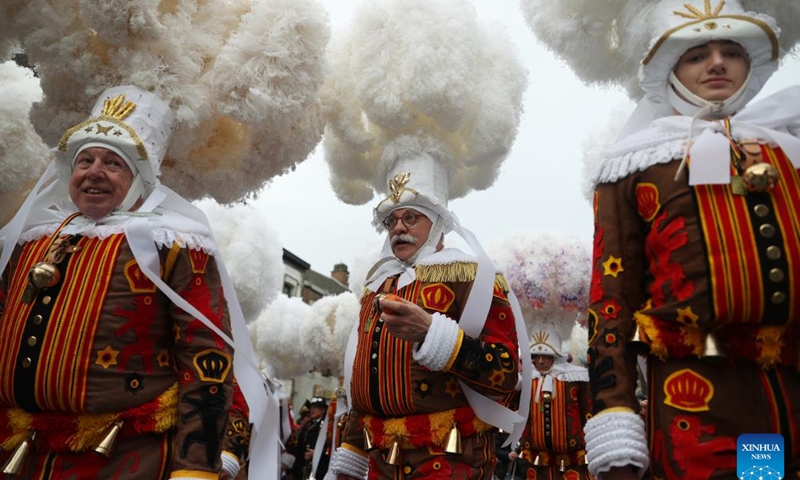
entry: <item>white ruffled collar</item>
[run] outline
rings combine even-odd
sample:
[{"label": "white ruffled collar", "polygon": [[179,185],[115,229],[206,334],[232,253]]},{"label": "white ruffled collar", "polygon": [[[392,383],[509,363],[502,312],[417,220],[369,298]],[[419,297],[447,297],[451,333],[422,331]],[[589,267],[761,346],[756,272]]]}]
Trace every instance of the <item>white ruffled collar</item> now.
[{"label": "white ruffled collar", "polygon": [[[684,155],[689,137],[691,117],[676,115],[656,118],[647,128],[633,133],[616,142],[612,147],[608,148],[600,161],[587,167],[588,188],[591,192],[599,183],[612,183],[637,171],[642,171],[653,165],[667,163],[680,158]],[[781,146],[786,154],[796,165],[800,164],[800,140],[795,129],[800,129],[800,86],[790,87],[748,106],[739,113],[731,117],[732,123],[732,135],[734,139],[747,138],[759,138],[769,143]],[[694,138],[698,139],[704,132],[709,135],[720,134],[722,129],[719,121],[698,121],[694,129]],[[730,160],[726,158],[724,169]]]}]

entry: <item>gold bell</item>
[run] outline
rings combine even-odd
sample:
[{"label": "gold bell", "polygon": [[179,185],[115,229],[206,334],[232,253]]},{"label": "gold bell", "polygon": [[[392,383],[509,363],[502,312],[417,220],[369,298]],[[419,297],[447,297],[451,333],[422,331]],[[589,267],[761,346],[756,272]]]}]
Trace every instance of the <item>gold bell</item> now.
[{"label": "gold bell", "polygon": [[455,424],[454,423],[448,435],[445,450],[446,453],[461,454],[462,452],[462,447],[460,434]]},{"label": "gold bell", "polygon": [[93,451],[106,457],[111,457],[113,448],[117,437],[122,428],[123,422],[121,420],[114,423],[108,430],[103,439]]},{"label": "gold bell", "polygon": [[40,262],[35,265],[29,270],[28,275],[29,279],[34,286],[40,289],[51,287],[57,284],[60,280],[60,271],[54,264],[46,262]]},{"label": "gold bell", "polygon": [[563,473],[564,472],[566,471],[566,463],[564,458],[561,458],[559,465],[559,471]]},{"label": "gold bell", "polygon": [[541,460],[540,455],[537,455],[534,460],[533,465],[536,466],[541,466]]},{"label": "gold bell", "polygon": [[400,462],[400,447],[398,442],[394,441],[390,447],[390,448],[386,455],[385,459],[385,463],[389,465],[398,465]]},{"label": "gold bell", "polygon": [[36,433],[35,431],[30,434],[30,436],[21,443],[15,450],[12,455],[3,466],[2,473],[6,475],[19,475],[26,459],[28,453],[35,438]]},{"label": "gold bell", "polygon": [[777,170],[773,165],[766,163],[758,163],[747,168],[742,175],[745,187],[749,191],[765,191],[773,189],[777,183],[779,174]]},{"label": "gold bell", "polygon": [[633,337],[629,340],[628,344],[628,348],[634,353],[638,355],[647,355],[650,349],[649,345],[641,339],[639,330],[638,325],[634,325],[634,333]]},{"label": "gold bell", "polygon": [[710,359],[717,359],[724,358],[725,354],[723,353],[722,349],[719,345],[718,341],[713,333],[709,333],[705,336],[702,357]]},{"label": "gold bell", "polygon": [[365,429],[363,430],[364,444],[364,451],[368,452],[375,449],[370,433]]}]

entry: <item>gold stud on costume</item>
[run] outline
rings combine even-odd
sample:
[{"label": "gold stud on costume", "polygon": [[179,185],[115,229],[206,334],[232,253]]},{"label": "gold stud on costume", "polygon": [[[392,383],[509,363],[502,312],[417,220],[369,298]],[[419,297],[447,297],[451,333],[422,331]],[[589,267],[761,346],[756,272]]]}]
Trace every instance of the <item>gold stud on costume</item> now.
[{"label": "gold stud on costume", "polygon": [[28,438],[23,441],[15,450],[4,466],[3,465],[2,473],[6,475],[18,475],[21,471],[29,451],[32,446],[32,443],[35,439],[36,433],[34,430]]},{"label": "gold stud on costume", "polygon": [[462,447],[460,434],[455,424],[454,423],[448,435],[447,440],[445,447],[445,452],[449,453],[458,454],[462,454]]},{"label": "gold stud on costume", "polygon": [[114,445],[117,437],[122,427],[123,423],[121,420],[114,423],[108,430],[103,439],[93,451],[106,457],[111,457]]}]

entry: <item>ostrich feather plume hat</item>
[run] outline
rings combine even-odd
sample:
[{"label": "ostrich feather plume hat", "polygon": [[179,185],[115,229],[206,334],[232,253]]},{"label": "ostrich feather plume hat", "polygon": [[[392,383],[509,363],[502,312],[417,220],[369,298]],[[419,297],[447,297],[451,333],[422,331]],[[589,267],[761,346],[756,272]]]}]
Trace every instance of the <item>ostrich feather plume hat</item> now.
[{"label": "ostrich feather plume hat", "polygon": [[160,165],[165,155],[173,128],[174,116],[170,107],[157,96],[136,86],[126,85],[107,89],[97,100],[88,119],[68,129],[61,138],[56,155],[60,169],[71,168],[77,153],[92,146],[100,146],[114,151],[125,160],[133,173],[141,175],[147,191],[151,191],[156,184],[160,171]]},{"label": "ostrich feather plume hat", "polygon": [[643,10],[641,18],[633,22],[629,28],[650,28],[653,34],[650,45],[642,61],[639,73],[640,84],[648,99],[656,105],[670,103],[669,93],[670,74],[683,53],[692,48],[713,41],[729,40],[738,43],[746,50],[750,64],[750,76],[734,105],[727,107],[732,110],[747,103],[759,92],[772,74],[777,70],[780,51],[778,40],[780,31],[774,19],[764,14],[745,11],[737,0],[662,0]]}]

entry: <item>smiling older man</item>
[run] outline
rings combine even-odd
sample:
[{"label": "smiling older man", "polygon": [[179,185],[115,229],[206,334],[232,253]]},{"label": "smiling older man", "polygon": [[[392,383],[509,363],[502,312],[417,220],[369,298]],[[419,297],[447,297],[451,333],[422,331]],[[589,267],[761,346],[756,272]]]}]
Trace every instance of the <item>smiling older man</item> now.
[{"label": "smiling older man", "polygon": [[[518,379],[518,349],[515,316],[507,298],[508,287],[489,261],[481,266],[481,258],[452,248],[444,248],[444,232],[460,227],[445,206],[446,188],[436,188],[436,179],[421,172],[437,171],[418,167],[436,163],[429,157],[399,162],[390,178],[390,195],[376,207],[374,224],[388,233],[382,258],[369,274],[357,328],[357,345],[351,344],[353,361],[348,370],[351,410],[342,445],[334,454],[330,469],[339,479],[364,478],[368,470],[371,479],[421,478],[457,478],[489,480],[494,472],[494,426],[481,418],[494,406],[507,413]],[[484,302],[483,309],[469,306],[473,296]],[[475,396],[490,404],[482,406]]]},{"label": "smiling older man", "polygon": [[[130,85],[104,91],[88,119],[66,131],[57,149],[55,160],[13,220],[0,233],[2,244],[0,290],[0,428],[2,478],[113,478],[134,480],[217,478],[222,468],[223,437],[229,422],[248,425],[248,420],[229,416],[233,397],[233,348],[229,308],[232,289],[225,285],[212,234],[201,212],[158,182],[159,166],[167,149],[173,123],[172,109],[154,94]],[[232,479],[239,466],[228,460],[225,471]]]}]

